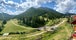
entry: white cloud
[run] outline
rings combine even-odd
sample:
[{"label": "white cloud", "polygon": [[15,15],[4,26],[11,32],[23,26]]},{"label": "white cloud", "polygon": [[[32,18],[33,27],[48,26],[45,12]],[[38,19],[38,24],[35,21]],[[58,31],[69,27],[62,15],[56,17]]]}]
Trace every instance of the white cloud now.
[{"label": "white cloud", "polygon": [[57,0],[56,2],[57,4],[55,8],[54,7],[55,10],[60,12],[63,13],[70,12],[70,10],[71,10],[75,7],[76,9],[76,2],[73,0]]},{"label": "white cloud", "polygon": [[[11,0],[6,2],[5,0],[1,0],[1,2],[0,2],[2,6],[4,6],[4,8],[2,7],[3,8],[2,11],[3,11],[9,14],[19,14],[19,13],[22,13],[23,11],[25,11],[31,7],[36,7],[37,8],[37,7],[40,7],[42,3],[47,3],[47,2],[51,2],[52,0],[26,0],[26,2],[23,2],[22,0],[20,0],[21,3],[18,3]],[[15,8],[16,10],[15,12],[12,12],[12,10],[6,9],[7,7],[6,6],[8,6],[9,8]],[[5,10],[4,10],[5,9]]]},{"label": "white cloud", "polygon": [[9,1],[6,3],[10,4],[14,4],[14,2],[13,1]]},{"label": "white cloud", "polygon": [[[55,10],[61,12],[62,13],[71,12],[75,12],[76,8],[75,10],[76,6],[76,2],[73,0],[26,0],[26,2],[24,2],[21,0],[20,1],[20,3],[12,1],[12,0],[6,2],[5,0],[0,0],[1,9],[0,7],[0,9],[5,12],[9,14],[17,14],[21,13],[25,11],[31,7],[37,7],[35,8],[40,7],[42,6],[40,5],[44,3],[45,4],[49,2],[55,1],[56,3],[55,7],[54,8]],[[13,8],[17,10],[14,12],[11,10],[7,9],[6,5],[7,6],[10,8]]]}]

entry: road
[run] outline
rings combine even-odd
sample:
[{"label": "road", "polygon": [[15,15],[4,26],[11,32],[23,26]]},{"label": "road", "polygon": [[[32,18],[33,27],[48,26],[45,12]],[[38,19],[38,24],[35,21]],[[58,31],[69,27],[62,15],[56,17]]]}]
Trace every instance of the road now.
[{"label": "road", "polygon": [[53,29],[51,28],[55,29],[60,25],[66,21],[68,20],[63,20],[58,24],[54,25],[50,27],[46,26],[38,28],[40,30],[45,30],[46,29],[48,31],[54,31],[50,29]]},{"label": "road", "polygon": [[[51,31],[53,31],[49,29],[53,28],[56,28],[60,26],[62,24],[68,20],[64,20],[62,21],[58,24],[51,27],[50,26],[48,30]],[[44,31],[40,33],[38,33],[33,35],[27,36],[25,37],[31,37],[40,35],[48,31]]]},{"label": "road", "polygon": [[[58,25],[60,25],[67,21],[68,20],[62,20],[60,23],[50,27],[49,27],[48,31],[49,29],[50,32],[51,28],[56,28],[60,26]],[[47,32],[47,31],[45,31],[35,34],[34,34],[24,37],[21,38],[27,38],[40,35]],[[3,37],[2,35],[2,38],[0,37],[2,39],[9,38],[11,39],[12,37],[7,36],[9,37]],[[21,26],[19,25],[18,25],[16,26]],[[13,21],[12,22],[14,25]],[[15,25],[16,25],[16,24],[15,23]]]}]

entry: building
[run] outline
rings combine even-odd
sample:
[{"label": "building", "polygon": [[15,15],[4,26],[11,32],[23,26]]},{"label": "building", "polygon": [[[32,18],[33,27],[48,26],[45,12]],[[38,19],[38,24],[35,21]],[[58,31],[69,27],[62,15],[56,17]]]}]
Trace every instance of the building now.
[{"label": "building", "polygon": [[3,36],[8,36],[10,34],[8,33],[4,33]]},{"label": "building", "polygon": [[74,31],[72,35],[72,40],[76,40],[76,15],[73,15],[72,17],[73,19],[71,23],[72,25],[73,23],[73,29]]}]

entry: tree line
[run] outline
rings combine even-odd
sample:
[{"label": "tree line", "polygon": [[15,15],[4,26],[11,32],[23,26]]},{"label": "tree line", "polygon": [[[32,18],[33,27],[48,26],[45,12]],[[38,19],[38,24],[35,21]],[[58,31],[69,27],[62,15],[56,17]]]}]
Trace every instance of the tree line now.
[{"label": "tree line", "polygon": [[47,8],[30,8],[30,9],[23,13],[15,17],[20,21],[18,22],[22,25],[25,25],[33,27],[36,27],[34,28],[43,26],[47,23],[45,22],[48,22],[48,20],[53,20],[57,18],[61,18],[65,16],[64,15],[60,13],[55,11],[56,10],[52,10]]}]

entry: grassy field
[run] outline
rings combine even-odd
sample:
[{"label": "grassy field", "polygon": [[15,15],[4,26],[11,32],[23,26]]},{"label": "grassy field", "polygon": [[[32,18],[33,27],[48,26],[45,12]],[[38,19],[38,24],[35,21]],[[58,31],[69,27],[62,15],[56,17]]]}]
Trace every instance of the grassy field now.
[{"label": "grassy field", "polygon": [[[14,32],[29,32],[33,30],[35,30],[35,28],[28,27],[20,25],[19,25],[17,20],[15,19],[8,21],[1,33],[5,33]],[[50,22],[46,25],[51,25],[55,23],[51,21],[52,22]],[[59,20],[61,19],[57,19],[53,21]]]},{"label": "grassy field", "polygon": [[[24,29],[24,27],[19,25],[16,23],[18,21],[12,20],[11,20],[9,21],[8,22],[5,26],[5,27],[1,33],[14,32],[23,31],[27,32],[31,31],[35,31],[36,32],[31,33],[33,32],[31,32],[28,34],[15,34],[7,36],[6,37],[2,36],[1,35],[0,40],[66,40],[70,37],[72,30],[72,28],[70,24],[66,22],[62,24],[58,27],[56,31],[52,32],[47,32],[41,35],[35,36],[30,37],[32,35],[42,32],[44,31],[36,31],[35,30],[35,29],[29,27],[25,27]],[[14,23],[12,23],[13,21]],[[14,24],[15,22],[16,24]],[[28,37],[26,36],[30,36]]]},{"label": "grassy field", "polygon": [[[25,32],[28,32],[32,30],[36,30],[30,27],[30,28],[29,27],[18,26],[17,24],[12,23],[12,20],[8,21],[7,24],[5,25],[5,28],[2,31],[1,33],[9,33],[9,32],[24,32],[25,31]],[[31,28],[31,29],[30,28]]]},{"label": "grassy field", "polygon": [[[17,32],[27,32],[24,34],[14,34],[10,35],[7,37],[0,36],[0,40],[10,40],[8,39],[13,40],[20,40],[24,39],[25,40],[25,39],[29,40],[29,39],[25,37],[36,34],[40,32],[41,32],[43,31],[38,31],[34,28],[24,26],[20,25],[18,25],[16,20],[11,20],[9,21],[8,21],[6,25],[5,24],[4,28],[0,33],[4,33]],[[32,39],[34,39],[34,37],[29,38]]]},{"label": "grassy field", "polygon": [[[48,33],[45,34],[46,36],[44,38],[42,38],[42,40],[68,40],[69,37],[71,36],[72,30],[73,30],[70,24],[68,24],[66,21],[64,24],[61,25],[55,33],[51,34],[51,32],[49,34]],[[48,34],[48,35],[47,34]]]},{"label": "grassy field", "polygon": [[46,26],[51,26],[56,24],[60,22],[60,20],[61,22],[63,18],[59,18],[61,19],[57,19],[49,20],[46,24]]}]

